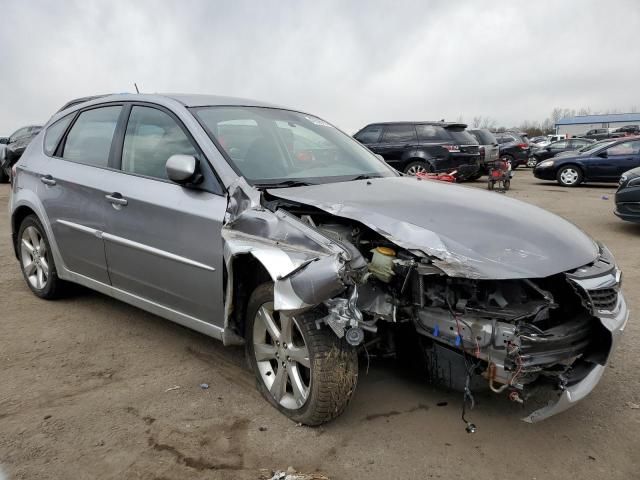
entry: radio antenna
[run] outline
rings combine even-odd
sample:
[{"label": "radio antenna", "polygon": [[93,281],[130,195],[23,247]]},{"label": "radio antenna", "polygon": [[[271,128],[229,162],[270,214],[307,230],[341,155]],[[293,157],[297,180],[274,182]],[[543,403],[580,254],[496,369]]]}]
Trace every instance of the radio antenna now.
[{"label": "radio antenna", "polygon": [[136,93],[140,94],[138,93],[140,93],[138,88],[137,83],[134,82],[135,90],[136,88]]}]

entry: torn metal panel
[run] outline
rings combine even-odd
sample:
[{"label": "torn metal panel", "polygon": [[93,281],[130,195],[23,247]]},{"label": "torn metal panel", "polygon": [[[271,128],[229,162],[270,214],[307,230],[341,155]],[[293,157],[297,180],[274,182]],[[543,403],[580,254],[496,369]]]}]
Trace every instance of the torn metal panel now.
[{"label": "torn metal panel", "polygon": [[561,218],[534,206],[513,199],[488,194],[476,189],[407,177],[393,177],[349,182],[348,188],[338,182],[334,183],[268,190],[273,196],[318,208],[331,214],[361,222],[394,243],[413,252],[420,252],[434,259],[434,263],[450,276],[483,279],[541,278],[594,262],[599,252],[594,242],[578,228]]},{"label": "torn metal panel", "polygon": [[343,291],[350,282],[344,270],[347,263],[353,268],[361,268],[367,265],[355,248],[347,248],[282,210],[274,212],[263,209],[260,204],[259,192],[249,186],[243,179],[239,179],[231,190],[227,215],[228,220],[222,230],[224,245],[224,257],[229,277],[226,298],[226,324],[231,313],[233,276],[239,272],[233,272],[232,261],[235,256],[242,254],[250,254],[262,264],[274,282],[274,309],[279,310],[293,310],[307,308],[319,304]]}]

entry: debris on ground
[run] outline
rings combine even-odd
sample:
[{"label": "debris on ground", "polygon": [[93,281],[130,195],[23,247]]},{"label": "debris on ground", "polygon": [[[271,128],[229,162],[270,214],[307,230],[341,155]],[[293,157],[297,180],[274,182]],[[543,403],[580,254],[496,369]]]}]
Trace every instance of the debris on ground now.
[{"label": "debris on ground", "polygon": [[281,471],[279,470],[275,471],[264,469],[260,470],[260,475],[259,480],[331,480],[326,476],[319,473],[315,473],[307,474],[296,471],[293,467],[289,466],[286,471]]},{"label": "debris on ground", "polygon": [[209,388],[209,384],[205,383],[202,383],[199,385],[201,389],[207,389]]},{"label": "debris on ground", "polygon": [[627,407],[631,409],[640,409],[640,404],[635,403],[631,402],[627,402]]},{"label": "debris on ground", "polygon": [[602,198],[604,200],[608,200],[609,198],[609,196],[605,195],[603,195]]},{"label": "debris on ground", "polygon": [[181,387],[177,385],[175,385],[175,386],[167,388],[165,391],[165,393],[171,391],[180,389]]}]

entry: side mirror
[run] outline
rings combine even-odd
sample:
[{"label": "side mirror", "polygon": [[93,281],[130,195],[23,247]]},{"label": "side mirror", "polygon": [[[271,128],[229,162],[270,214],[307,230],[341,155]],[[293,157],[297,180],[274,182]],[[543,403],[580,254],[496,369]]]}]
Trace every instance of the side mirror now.
[{"label": "side mirror", "polygon": [[384,157],[383,156],[379,154],[375,154],[375,155],[379,160],[384,161],[385,161]]},{"label": "side mirror", "polygon": [[181,185],[196,184],[202,182],[202,176],[199,171],[199,162],[195,157],[188,155],[177,154],[171,156],[166,163],[166,172],[169,179],[174,182]]}]

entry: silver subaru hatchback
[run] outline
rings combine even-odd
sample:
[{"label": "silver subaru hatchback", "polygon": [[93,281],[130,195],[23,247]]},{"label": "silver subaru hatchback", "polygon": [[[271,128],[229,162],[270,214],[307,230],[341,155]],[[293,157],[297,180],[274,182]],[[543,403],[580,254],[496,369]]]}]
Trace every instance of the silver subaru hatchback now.
[{"label": "silver subaru hatchback", "polygon": [[78,283],[223,341],[227,345],[244,345],[261,394],[275,407],[294,421],[314,426],[339,416],[353,395],[358,377],[358,350],[407,357],[410,351],[431,381],[464,391],[465,402],[473,403],[473,392],[484,389],[534,408],[539,394],[552,402],[531,410],[524,420],[537,421],[563,411],[586,396],[598,382],[628,319],[627,307],[620,288],[621,275],[609,250],[563,219],[525,203],[480,190],[403,176],[346,134],[313,115],[249,100],[199,95],[122,95],[101,96],[59,111],[30,144],[15,168],[10,206],[13,243],[26,283],[35,295],[48,300],[64,295],[69,283]]}]

